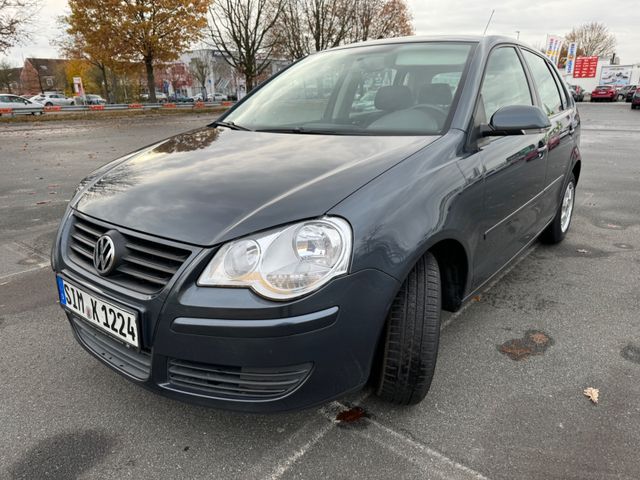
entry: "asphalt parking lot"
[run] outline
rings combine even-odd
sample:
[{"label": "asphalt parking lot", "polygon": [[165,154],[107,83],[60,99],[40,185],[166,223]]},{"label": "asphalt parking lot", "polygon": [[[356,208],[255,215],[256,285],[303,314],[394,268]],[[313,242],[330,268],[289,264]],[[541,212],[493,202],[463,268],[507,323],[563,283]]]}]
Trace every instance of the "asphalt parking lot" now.
[{"label": "asphalt parking lot", "polygon": [[[315,410],[268,416],[231,413],[186,405],[140,389],[95,360],[78,345],[59,306],[48,257],[54,231],[77,182],[95,168],[120,155],[167,136],[207,123],[207,115],[111,120],[100,122],[56,122],[0,125],[0,439],[0,479],[101,479],[110,478],[199,479],[388,478],[419,479],[637,479],[640,471],[640,165],[640,113],[623,104],[586,104],[581,104],[583,165],[572,228],[564,243],[554,247],[535,244],[525,257],[458,313],[445,317],[437,370],[430,395],[418,407],[396,408],[380,402],[367,390]],[[599,404],[592,404],[582,393],[587,386],[600,389]],[[536,348],[526,356],[532,337]]]}]

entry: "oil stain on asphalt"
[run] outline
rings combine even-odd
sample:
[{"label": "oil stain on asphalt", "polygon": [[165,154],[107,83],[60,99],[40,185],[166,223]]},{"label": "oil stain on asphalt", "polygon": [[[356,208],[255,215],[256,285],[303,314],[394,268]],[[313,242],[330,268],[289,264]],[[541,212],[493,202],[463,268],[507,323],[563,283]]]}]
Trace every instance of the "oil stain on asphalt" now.
[{"label": "oil stain on asphalt", "polygon": [[640,364],[640,347],[633,344],[629,344],[623,348],[621,352],[621,356],[625,359],[630,361],[634,363]]},{"label": "oil stain on asphalt", "polygon": [[345,410],[341,410],[336,417],[336,422],[340,425],[344,425],[353,424],[359,422],[359,421],[368,417],[368,415],[365,409],[359,406],[354,406]]},{"label": "oil stain on asphalt", "polygon": [[40,479],[69,480],[77,479],[90,469],[104,460],[116,443],[115,438],[101,431],[95,430],[77,430],[59,433],[41,440],[31,447],[10,469],[11,478],[15,480]]},{"label": "oil stain on asphalt", "polygon": [[527,330],[522,338],[512,339],[498,346],[498,351],[515,361],[523,360],[533,355],[541,355],[546,351],[548,347],[553,345],[554,341],[549,335],[542,331],[538,330]]}]

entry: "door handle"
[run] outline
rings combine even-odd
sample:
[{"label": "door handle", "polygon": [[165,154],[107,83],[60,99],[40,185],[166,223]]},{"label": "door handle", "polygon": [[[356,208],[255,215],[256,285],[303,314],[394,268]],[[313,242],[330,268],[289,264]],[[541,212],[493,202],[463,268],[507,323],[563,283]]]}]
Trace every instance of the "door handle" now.
[{"label": "door handle", "polygon": [[538,158],[542,158],[547,150],[548,150],[548,144],[547,144],[540,146],[537,150],[538,154]]}]

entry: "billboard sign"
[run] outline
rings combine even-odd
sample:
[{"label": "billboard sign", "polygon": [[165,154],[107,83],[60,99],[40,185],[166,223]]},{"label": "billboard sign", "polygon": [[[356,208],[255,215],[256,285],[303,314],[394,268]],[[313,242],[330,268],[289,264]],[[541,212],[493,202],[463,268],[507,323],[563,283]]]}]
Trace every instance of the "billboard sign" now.
[{"label": "billboard sign", "polygon": [[545,55],[556,65],[558,64],[560,53],[563,43],[563,38],[558,36],[548,35],[547,40]]},{"label": "billboard sign", "polygon": [[73,89],[75,93],[79,96],[84,96],[84,90],[82,81],[81,77],[73,77]]},{"label": "billboard sign", "polygon": [[573,78],[595,78],[597,70],[598,60],[598,56],[591,56],[589,57],[577,57],[575,63],[573,71]]},{"label": "billboard sign", "polygon": [[571,42],[568,46],[567,53],[566,70],[566,74],[573,74],[574,70],[576,57],[577,47],[577,42]]},{"label": "billboard sign", "polygon": [[602,85],[624,86],[630,84],[632,70],[632,66],[628,66],[608,65],[601,68],[600,83]]}]

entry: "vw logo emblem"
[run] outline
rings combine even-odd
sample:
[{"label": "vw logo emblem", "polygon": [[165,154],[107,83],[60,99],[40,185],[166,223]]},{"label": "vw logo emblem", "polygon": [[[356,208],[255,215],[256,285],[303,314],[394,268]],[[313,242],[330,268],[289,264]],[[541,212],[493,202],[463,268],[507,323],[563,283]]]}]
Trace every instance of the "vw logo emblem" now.
[{"label": "vw logo emblem", "polygon": [[97,241],[94,248],[93,264],[99,274],[104,276],[111,272],[115,264],[115,246],[111,237],[107,235],[102,235]]}]

